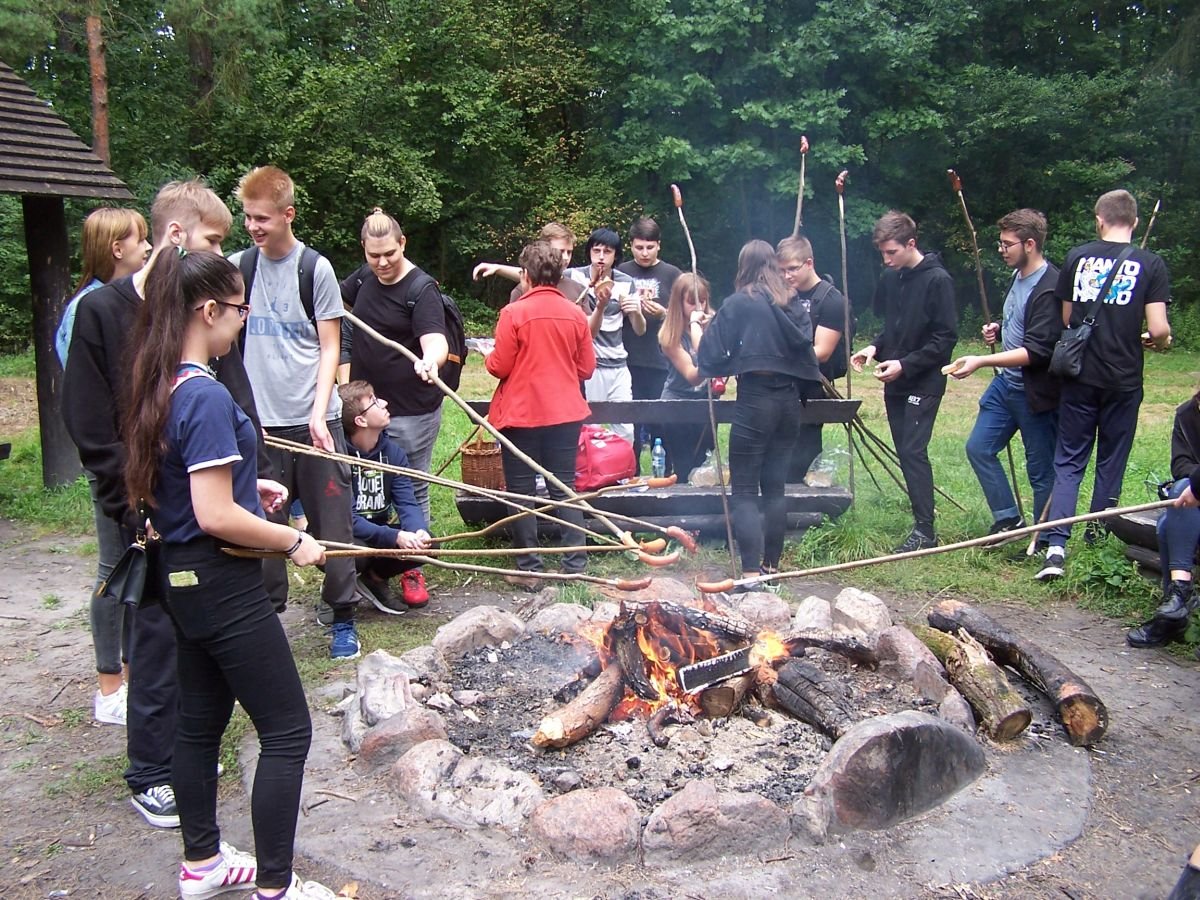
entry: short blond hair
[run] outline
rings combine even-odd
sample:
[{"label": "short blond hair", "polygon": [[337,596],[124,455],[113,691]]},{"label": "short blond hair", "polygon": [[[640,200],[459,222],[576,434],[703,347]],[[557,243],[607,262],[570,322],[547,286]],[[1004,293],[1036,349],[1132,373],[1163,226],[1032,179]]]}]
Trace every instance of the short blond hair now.
[{"label": "short blond hair", "polygon": [[152,240],[155,245],[161,244],[166,238],[167,229],[171,222],[176,222],[185,230],[190,230],[203,222],[217,227],[227,235],[232,223],[232,215],[223,201],[199,178],[182,181],[174,181],[165,185],[159,190],[151,207],[151,226]]},{"label": "short blond hair", "polygon": [[274,166],[261,166],[251,170],[240,179],[237,189],[237,196],[240,201],[267,201],[273,203],[278,210],[282,211],[295,205],[295,191],[294,182],[287,173]]},{"label": "short blond hair", "polygon": [[113,244],[136,234],[140,241],[147,237],[147,223],[140,213],[132,209],[109,207],[101,207],[94,210],[88,215],[83,224],[81,250],[83,269],[78,291],[94,278],[104,283],[111,281],[115,272],[116,260],[113,255]]}]

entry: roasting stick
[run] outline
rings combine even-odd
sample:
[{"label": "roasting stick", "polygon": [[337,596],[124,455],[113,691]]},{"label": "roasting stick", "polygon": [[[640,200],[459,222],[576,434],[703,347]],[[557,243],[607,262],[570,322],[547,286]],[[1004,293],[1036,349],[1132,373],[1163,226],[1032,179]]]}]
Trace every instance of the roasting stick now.
[{"label": "roasting stick", "polygon": [[[528,502],[539,503],[555,508],[572,507],[578,505],[573,501],[558,501],[511,492],[485,488],[431,475],[420,470],[374,462],[370,462],[372,468],[426,481],[432,484],[455,489],[492,499],[518,509],[524,515],[533,515],[561,526],[580,530],[585,534],[603,543],[613,543],[613,537],[568,523],[534,507],[527,506]],[[693,536],[677,525],[664,527],[651,522],[615,513],[607,513],[610,518],[630,523],[648,531],[654,532],[676,540],[689,552],[694,552],[696,545]],[[271,436],[264,438],[267,444],[298,453],[336,460],[354,466],[368,465],[362,459],[354,456],[318,450],[308,445]],[[626,531],[619,534],[619,543],[628,548],[634,548],[638,545]],[[592,507],[584,505],[589,512]]]},{"label": "roasting stick", "polygon": [[1161,198],[1159,198],[1154,206],[1151,217],[1149,221],[1145,232],[1140,243],[1141,248],[1146,248],[1149,238],[1161,206]]},{"label": "roasting stick", "polygon": [[[620,541],[624,541],[623,532],[601,512],[583,501],[578,501],[579,495],[547,469],[518,448],[496,428],[467,404],[458,393],[445,384],[435,370],[430,373],[431,380],[441,389],[443,393],[461,408],[471,421],[484,428],[506,449],[536,472],[541,474],[548,483],[557,487],[611,531]],[[354,326],[375,340],[399,352],[415,364],[421,361],[410,349],[386,337],[348,311],[343,314]],[[658,525],[650,530],[663,531]]]},{"label": "roasting stick", "polygon": [[[651,566],[661,567],[677,562],[680,554],[678,550],[664,556],[654,556],[639,549],[613,544],[598,546],[553,546],[542,548],[485,548],[481,549],[455,548],[408,549],[402,548],[376,548],[331,541],[318,541],[325,547],[327,558],[387,557],[404,558],[419,556],[445,558],[479,556],[487,557],[512,556],[523,554],[561,554],[581,552],[594,553],[612,552],[629,553]],[[287,554],[282,551],[268,551],[251,548],[226,548],[229,555],[243,557],[286,558]]]},{"label": "roasting stick", "polygon": [[797,237],[803,224],[802,213],[805,184],[805,171],[806,157],[809,150],[809,143],[806,136],[802,135],[800,141],[800,148],[801,158],[796,213],[792,235]]},{"label": "roasting stick", "polygon": [[[992,320],[987,299],[983,271],[977,239],[977,234],[970,216],[963,191],[961,178],[954,169],[946,169],[952,189],[956,192],[968,231],[970,236],[981,304],[981,309],[985,324],[989,324]],[[1008,467],[1020,519],[1025,520],[1025,510],[1021,495],[1011,440],[1006,445]],[[987,344],[989,353],[994,353],[995,341]],[[999,375],[998,369],[993,367],[994,377]]]},{"label": "roasting stick", "polygon": [[[848,289],[848,268],[844,194],[848,170],[843,169],[835,179],[835,189],[838,200],[842,287],[844,303],[844,331],[846,362],[846,398],[852,397],[852,376],[853,368],[850,363],[852,354],[851,325],[851,301]],[[849,483],[852,503],[855,494],[854,435],[852,424],[847,424],[846,429],[849,448]],[[872,482],[876,479],[871,474]]]},{"label": "roasting stick", "polygon": [[697,582],[698,589],[706,594],[728,591],[736,587],[754,586],[771,582],[831,573],[875,565],[912,559],[964,549],[1006,542],[1015,537],[1021,537],[1054,527],[1165,508],[1174,504],[1176,500],[1163,500],[1134,506],[1109,508],[1104,510],[1046,522],[1001,533],[925,549],[806,569],[782,572],[737,580],[729,579],[718,582]]},{"label": "roasting stick", "polygon": [[[741,576],[740,558],[737,549],[734,536],[727,493],[715,411],[715,402],[711,379],[708,379],[706,392],[710,425],[714,442],[713,457],[716,468],[718,487],[726,526],[727,538],[731,561],[731,570],[736,578]],[[693,280],[693,289],[697,304],[699,304],[698,271],[696,249],[684,214],[682,193],[678,185],[672,183],[671,188],[674,204],[689,247]]]}]

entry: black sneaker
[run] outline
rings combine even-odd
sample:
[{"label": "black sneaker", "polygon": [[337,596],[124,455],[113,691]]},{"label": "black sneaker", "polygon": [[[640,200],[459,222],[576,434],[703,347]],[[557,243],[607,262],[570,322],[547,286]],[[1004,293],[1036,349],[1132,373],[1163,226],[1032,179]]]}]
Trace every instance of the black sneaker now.
[{"label": "black sneaker", "polygon": [[904,542],[894,549],[892,553],[906,553],[938,546],[938,542],[935,536],[925,532],[917,528],[914,528]]},{"label": "black sneaker", "polygon": [[[988,536],[998,535],[1024,528],[1026,524],[1023,518],[1016,516],[998,520],[993,523],[988,532]],[[998,540],[986,546],[997,547],[1021,539],[1018,537],[1010,537],[1002,540]]]},{"label": "black sneaker", "polygon": [[179,828],[180,822],[172,785],[162,784],[148,789],[133,796],[131,802],[137,811],[153,826],[161,828]]},{"label": "black sneaker", "polygon": [[359,593],[373,604],[377,609],[386,614],[393,615],[402,615],[408,611],[408,605],[394,595],[387,579],[376,580],[364,575],[358,577],[357,582]]},{"label": "black sneaker", "polygon": [[1126,635],[1125,641],[1130,647],[1139,648],[1148,648],[1161,646],[1174,641],[1182,640],[1186,629],[1186,621],[1180,622],[1167,619],[1156,615],[1154,618],[1130,630]]},{"label": "black sneaker", "polygon": [[1037,581],[1048,581],[1057,579],[1064,574],[1065,560],[1065,551],[1063,547],[1049,546],[1046,550],[1043,566],[1035,576]]}]

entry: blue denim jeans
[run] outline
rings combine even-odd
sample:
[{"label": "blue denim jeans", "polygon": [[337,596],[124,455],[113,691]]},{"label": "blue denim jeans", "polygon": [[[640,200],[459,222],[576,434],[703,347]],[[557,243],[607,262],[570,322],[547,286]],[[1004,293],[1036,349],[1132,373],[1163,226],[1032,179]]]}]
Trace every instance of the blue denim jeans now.
[{"label": "blue denim jeans", "polygon": [[[1167,507],[1159,518],[1156,526],[1163,578],[1164,591],[1169,585],[1172,570],[1192,571],[1197,547],[1200,542],[1200,508],[1187,508]],[[1190,484],[1189,478],[1182,478],[1175,481],[1170,492],[1171,499],[1178,498]]]},{"label": "blue denim jeans", "polygon": [[979,414],[965,447],[967,456],[977,476],[994,520],[1012,519],[1018,515],[1018,509],[1006,471],[997,457],[1019,430],[1025,449],[1027,474],[1033,493],[1033,504],[1030,515],[1036,520],[1046,508],[1054,482],[1054,453],[1057,434],[1057,410],[1036,413],[1030,410],[1023,389],[1014,387],[1005,378],[996,376],[979,399]]}]

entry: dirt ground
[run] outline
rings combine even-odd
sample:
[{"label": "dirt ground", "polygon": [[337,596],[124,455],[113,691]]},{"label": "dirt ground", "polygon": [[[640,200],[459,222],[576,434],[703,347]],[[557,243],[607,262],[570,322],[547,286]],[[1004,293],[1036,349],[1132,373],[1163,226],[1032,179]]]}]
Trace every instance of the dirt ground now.
[{"label": "dirt ground", "polygon": [[[1135,652],[1123,647],[1121,625],[1066,605],[1035,609],[1006,604],[989,608],[993,615],[1056,652],[1107,701],[1112,723],[1106,739],[1092,751],[1081,751],[1084,796],[1063,792],[1083,826],[1052,837],[1044,856],[992,881],[931,880],[914,836],[931,821],[878,834],[859,833],[824,847],[792,846],[777,859],[733,859],[670,870],[585,867],[553,862],[530,847],[519,853],[410,819],[381,782],[355,774],[336,739],[337,723],[327,715],[338,688],[321,690],[311,698],[318,732],[307,770],[306,801],[313,810],[300,820],[297,871],[337,889],[356,882],[359,900],[399,897],[491,897],[540,896],[624,898],[809,896],[813,897],[1152,898],[1165,896],[1200,834],[1197,694],[1200,666],[1162,652]],[[5,575],[0,583],[0,652],[6,677],[0,684],[0,813],[3,817],[0,895],[6,898],[172,898],[180,849],[178,832],[149,828],[133,810],[119,773],[125,730],[92,725],[90,701],[95,684],[86,603],[95,557],[80,552],[85,540],[38,536],[0,520]],[[228,782],[222,790],[221,815],[226,837],[239,846],[252,847],[244,786]],[[436,596],[436,610],[449,616],[476,602],[511,602],[511,596],[481,595],[477,586],[469,597]],[[293,636],[318,627],[299,610],[289,610],[284,621]],[[897,616],[916,615],[923,598],[885,597]],[[1020,829],[1024,811],[1001,796],[996,815]],[[793,596],[836,593],[837,585],[791,585]],[[941,842],[959,843],[952,821]],[[1003,843],[1004,827],[983,830]],[[958,854],[975,853],[965,835]]]}]

